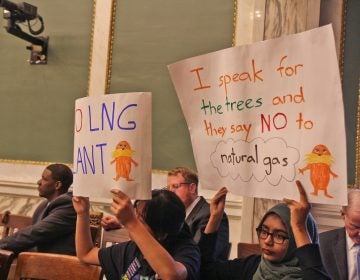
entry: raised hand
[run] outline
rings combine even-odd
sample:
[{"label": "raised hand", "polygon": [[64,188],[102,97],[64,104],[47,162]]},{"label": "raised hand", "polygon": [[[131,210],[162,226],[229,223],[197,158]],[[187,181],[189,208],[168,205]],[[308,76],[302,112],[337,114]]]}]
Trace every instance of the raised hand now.
[{"label": "raised hand", "polygon": [[298,247],[302,246],[311,242],[307,232],[306,225],[306,220],[311,207],[308,201],[307,194],[300,181],[296,181],[297,186],[300,194],[300,200],[296,201],[291,199],[284,198],[283,200],[288,206],[290,210],[291,215],[290,220],[291,225],[294,235],[297,246]]},{"label": "raised hand", "polygon": [[304,224],[305,226],[306,219],[310,209],[310,205],[308,201],[307,195],[300,181],[296,181],[296,184],[298,188],[300,195],[300,201],[297,201],[285,198],[282,200],[287,204],[290,209],[291,215],[291,224],[295,226],[296,225],[300,225]]},{"label": "raised hand", "polygon": [[119,223],[125,226],[125,227],[129,226],[130,223],[137,220],[134,208],[129,197],[124,193],[118,189],[114,189],[110,191],[113,195],[113,201],[111,207],[111,209],[113,213],[119,221]]},{"label": "raised hand", "polygon": [[90,205],[89,198],[87,197],[74,196],[72,199],[74,208],[77,214],[80,215],[81,215],[85,213],[89,213]]},{"label": "raised hand", "polygon": [[222,187],[215,195],[212,200],[210,204],[210,211],[211,215],[216,216],[220,216],[220,218],[221,218],[224,212],[226,196],[228,191],[226,187]]},{"label": "raised hand", "polygon": [[206,227],[204,231],[206,233],[211,233],[217,231],[221,222],[222,217],[224,212],[226,196],[228,191],[226,187],[222,187],[215,195],[212,200],[210,204],[210,217]]}]

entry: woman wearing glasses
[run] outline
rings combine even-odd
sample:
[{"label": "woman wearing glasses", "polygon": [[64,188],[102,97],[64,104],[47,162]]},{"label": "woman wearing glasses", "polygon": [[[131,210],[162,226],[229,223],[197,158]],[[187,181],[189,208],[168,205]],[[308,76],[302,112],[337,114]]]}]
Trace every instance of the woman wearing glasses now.
[{"label": "woman wearing glasses", "polygon": [[269,210],[264,216],[256,229],[262,253],[261,255],[254,255],[241,259],[236,259],[223,262],[214,262],[211,254],[216,236],[218,224],[224,210],[227,188],[220,189],[211,202],[211,216],[199,244],[202,256],[202,279],[206,279],[210,280],[219,279],[229,280],[234,279],[307,279],[311,280],[316,279],[330,279],[323,266],[317,243],[318,237],[315,222],[309,212],[310,206],[307,199],[305,190],[299,181],[296,181],[300,194],[300,202],[284,198],[284,203],[280,203]]}]

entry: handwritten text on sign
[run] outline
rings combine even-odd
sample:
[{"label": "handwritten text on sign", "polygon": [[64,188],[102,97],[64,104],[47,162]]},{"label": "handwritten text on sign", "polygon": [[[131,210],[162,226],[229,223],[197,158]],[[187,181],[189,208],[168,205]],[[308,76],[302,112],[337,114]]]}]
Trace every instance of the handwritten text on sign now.
[{"label": "handwritten text on sign", "polygon": [[[151,102],[149,93],[123,93],[103,96],[82,98],[76,101],[74,135],[74,176],[75,194],[105,198],[109,197],[111,188],[117,187],[122,189],[133,198],[148,197],[150,188],[151,166],[151,139]],[[140,185],[139,181],[148,183]]]},{"label": "handwritten text on sign", "polygon": [[[346,202],[346,170],[344,116],[339,75],[331,25],[311,31],[240,47],[232,48],[184,60],[169,66],[169,70],[190,130],[194,153],[202,187],[212,189],[226,185],[236,194],[281,199],[285,196],[290,197],[297,197],[297,190],[293,182],[297,179],[301,180],[312,195],[309,200],[321,203],[340,204]],[[309,162],[309,155],[315,152],[318,156],[313,163]],[[338,136],[333,137],[334,130]]]}]

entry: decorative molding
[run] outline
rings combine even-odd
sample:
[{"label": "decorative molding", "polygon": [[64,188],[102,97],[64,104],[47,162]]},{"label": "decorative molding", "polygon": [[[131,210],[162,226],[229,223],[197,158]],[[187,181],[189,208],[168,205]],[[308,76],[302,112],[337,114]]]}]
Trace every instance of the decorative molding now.
[{"label": "decorative molding", "polygon": [[233,26],[232,41],[232,45],[233,47],[236,46],[236,33],[238,20],[237,16],[238,18],[238,0],[234,0],[234,9],[233,22]]},{"label": "decorative molding", "polygon": [[111,72],[112,56],[114,36],[116,5],[116,0],[98,0],[94,2],[93,21],[91,37],[91,46],[89,62],[90,66],[89,68],[88,89],[88,96],[96,96],[108,93],[110,88]]},{"label": "decorative molding", "polygon": [[0,181],[0,194],[11,195],[11,196],[32,197],[38,197],[38,195],[37,184],[33,183],[24,182],[4,181]]},{"label": "decorative molding", "polygon": [[333,28],[336,48],[339,66],[340,76],[343,80],[344,66],[344,50],[346,23],[347,4],[347,0],[322,0],[320,8],[320,15],[319,26],[322,26],[331,23]]},{"label": "decorative molding", "polygon": [[317,204],[313,204],[313,206],[311,212],[315,218],[318,225],[319,232],[321,232],[340,227],[344,226],[344,224],[341,216],[340,213],[341,206],[329,205]]},{"label": "decorative molding", "polygon": [[[32,165],[34,164],[7,163],[2,165],[0,163],[0,194],[25,197],[38,197],[37,182],[40,177],[43,170],[47,165],[40,164]],[[240,219],[242,211],[242,197],[229,194],[227,200],[226,210],[229,216]],[[153,189],[166,186],[167,170],[153,170],[152,175],[152,187]],[[202,194],[209,203],[216,191],[204,190],[200,185],[199,190],[201,196]],[[91,202],[98,206],[108,206],[110,203],[102,201],[95,200]]]},{"label": "decorative molding", "polygon": [[234,20],[233,27],[234,25],[233,40],[233,46],[238,46],[248,44],[259,41],[263,40],[264,28],[265,6],[266,0],[235,0],[234,3]]},{"label": "decorative molding", "polygon": [[355,173],[355,186],[353,187],[360,188],[360,79],[359,77],[358,92],[358,97],[357,116],[357,122],[356,135],[356,139],[355,143],[356,147],[355,146],[356,155],[355,162],[356,160]]},{"label": "decorative molding", "polygon": [[16,164],[20,164],[37,165],[48,165],[52,163],[52,162],[33,161],[29,160],[21,160],[5,159],[0,159],[0,164],[3,163]]}]

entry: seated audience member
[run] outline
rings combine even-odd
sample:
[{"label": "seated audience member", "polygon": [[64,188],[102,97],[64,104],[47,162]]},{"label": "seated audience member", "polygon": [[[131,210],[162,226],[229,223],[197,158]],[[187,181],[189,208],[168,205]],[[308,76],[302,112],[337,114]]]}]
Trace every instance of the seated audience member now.
[{"label": "seated audience member", "polygon": [[[195,242],[198,243],[201,237],[201,233],[205,228],[210,216],[210,209],[209,205],[203,197],[198,195],[198,175],[187,167],[178,167],[168,172],[167,179],[167,188],[178,196],[183,203],[186,209],[186,218],[185,220],[190,229],[191,234]],[[224,214],[221,221],[218,233],[214,256],[219,260],[227,260],[229,251],[229,223],[226,214]],[[121,227],[115,217],[107,216],[102,219],[102,226],[106,229],[113,229]]]},{"label": "seated audience member", "polygon": [[326,271],[323,266],[319,250],[319,246],[315,243],[318,237],[315,222],[309,214],[309,205],[305,191],[300,182],[297,182],[300,194],[300,202],[284,199],[286,203],[281,203],[273,207],[264,215],[256,229],[262,251],[262,255],[252,255],[248,257],[240,259],[236,259],[223,262],[215,262],[211,256],[212,249],[214,246],[214,238],[216,238],[217,230],[224,208],[227,189],[223,188],[217,193],[211,203],[211,216],[199,244],[202,256],[202,279],[212,280],[217,279],[231,280],[232,279],[306,279],[310,280],[329,279]]},{"label": "seated audience member", "polygon": [[353,190],[348,193],[348,206],[342,206],[341,215],[344,221],[344,227],[321,233],[319,236],[320,238],[320,249],[324,264],[330,276],[336,280],[360,280],[360,267],[357,258],[360,253],[360,190]]},{"label": "seated audience member", "polygon": [[185,215],[185,209],[179,198],[169,190],[152,190],[152,200],[141,200],[140,207],[135,203],[136,208],[134,209],[129,198],[119,190],[111,190],[114,196],[111,209],[120,223],[127,229],[131,237],[130,241],[114,245],[110,247],[101,249],[94,247],[91,238],[89,228],[89,199],[82,197],[73,197],[73,203],[77,212],[76,245],[77,255],[81,261],[93,264],[100,264],[108,280],[127,279],[199,279],[200,265],[200,254],[199,249],[193,240],[184,221]]},{"label": "seated audience member", "polygon": [[73,181],[73,174],[70,168],[63,164],[51,164],[44,169],[41,179],[37,182],[38,186],[39,196],[46,198],[37,208],[34,213],[32,219],[32,225],[25,228],[21,229],[14,234],[10,236],[0,240],[0,248],[13,251],[17,253],[24,251],[33,251],[63,254],[76,255],[75,246],[76,213],[73,207],[72,200],[72,194],[67,192]]},{"label": "seated audience member", "polygon": [[[191,233],[195,242],[198,243],[210,217],[210,206],[203,197],[198,195],[198,175],[187,167],[178,167],[168,172],[167,181],[167,186],[169,190],[174,192],[182,201],[186,209],[186,223],[188,224]],[[227,260],[229,251],[229,223],[225,212],[220,222],[217,237],[214,255],[213,255],[216,260]]]}]

